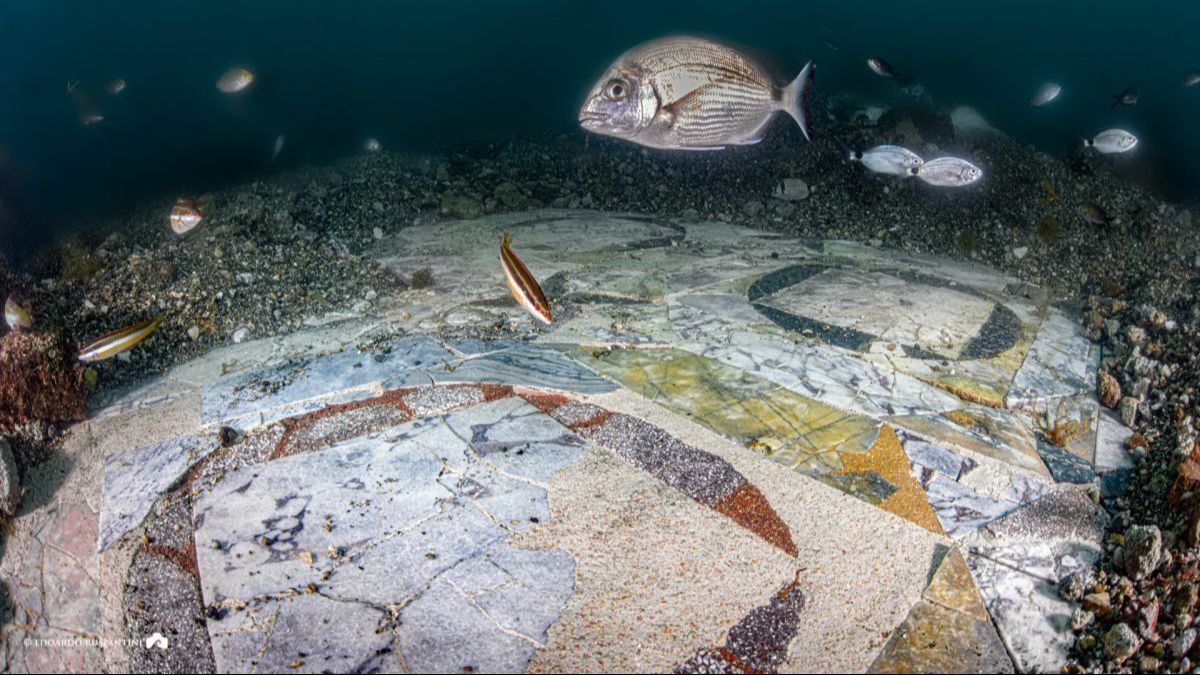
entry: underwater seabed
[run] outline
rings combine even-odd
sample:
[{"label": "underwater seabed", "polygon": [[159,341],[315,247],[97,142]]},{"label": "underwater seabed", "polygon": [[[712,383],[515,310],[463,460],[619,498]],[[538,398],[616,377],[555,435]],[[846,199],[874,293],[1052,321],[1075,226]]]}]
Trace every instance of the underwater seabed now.
[{"label": "underwater seabed", "polygon": [[[1093,395],[1100,352],[1054,294],[978,265],[835,240],[804,240],[723,223],[686,223],[635,214],[545,210],[410,227],[380,238],[367,255],[395,270],[430,269],[432,285],[383,297],[362,316],[217,349],[121,396],[71,430],[60,458],[32,469],[28,508],[15,519],[0,567],[16,607],[4,654],[9,670],[413,672],[1058,671],[1068,658],[1071,606],[1055,588],[1063,578],[1096,563],[1107,520],[1092,496],[1118,491],[1132,464],[1122,445],[1131,431]],[[556,321],[544,329],[511,300],[497,262],[497,246],[505,230],[550,297]],[[22,647],[22,640],[76,637],[134,640],[58,650]],[[479,326],[495,327],[503,339],[480,339]]]}]

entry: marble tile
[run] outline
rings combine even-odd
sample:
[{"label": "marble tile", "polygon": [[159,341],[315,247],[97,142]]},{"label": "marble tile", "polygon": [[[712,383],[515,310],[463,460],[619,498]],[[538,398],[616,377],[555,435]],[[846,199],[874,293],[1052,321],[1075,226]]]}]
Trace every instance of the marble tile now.
[{"label": "marble tile", "polygon": [[138,526],[161,495],[184,474],[190,466],[218,448],[219,444],[215,433],[182,436],[159,444],[109,456],[105,461],[103,483],[103,505],[100,515],[99,550],[103,550],[130,530]]},{"label": "marble tile", "polygon": [[1104,474],[1116,471],[1128,470],[1134,468],[1134,462],[1125,447],[1126,441],[1133,435],[1133,431],[1127,427],[1110,411],[1106,409],[1101,409],[1098,415],[1094,464],[1097,473]]},{"label": "marble tile", "polygon": [[[613,382],[598,375],[567,356],[560,350],[548,345],[524,343],[505,342],[502,349],[493,349],[483,354],[469,356],[466,360],[456,361],[441,368],[431,368],[426,371],[428,377],[439,383],[454,382],[484,382],[526,386],[560,390],[583,394],[601,393],[613,390],[616,386]],[[385,389],[414,384],[410,375],[404,372],[383,382]]]},{"label": "marble tile", "polygon": [[207,425],[227,424],[247,428],[315,410],[331,403],[340,403],[380,394],[386,381],[391,388],[405,384],[429,384],[428,374],[454,361],[455,356],[432,337],[412,337],[395,341],[386,352],[368,353],[350,349],[326,355],[295,359],[249,372],[231,375],[205,386],[201,398],[201,419]]},{"label": "marble tile", "polygon": [[753,374],[797,393],[847,411],[874,416],[935,413],[955,409],[962,405],[961,400],[946,391],[933,387],[910,376],[863,360],[843,350],[812,341],[795,342],[782,337],[745,330],[732,330],[723,341],[683,342],[681,348]]},{"label": "marble tile", "polygon": [[953,537],[959,537],[999,518],[1017,508],[1019,504],[982,494],[962,484],[939,475],[934,477],[925,484],[927,497],[946,533]]},{"label": "marble tile", "polygon": [[[874,444],[866,453],[845,453],[841,455],[844,467],[834,474],[850,474],[869,471],[876,473],[894,486],[895,490],[878,503],[879,507],[941,535],[943,529],[922,487],[911,474],[908,458],[894,429],[885,423],[881,428]],[[856,492],[848,492],[856,496]]]},{"label": "marble tile", "polygon": [[1069,625],[1072,606],[1060,598],[1053,584],[983,557],[972,555],[968,557],[968,563],[1001,639],[1012,656],[1018,672],[1058,672],[1067,659],[1075,637]]},{"label": "marble tile", "polygon": [[1093,566],[1100,556],[1108,521],[1108,515],[1082,492],[1074,489],[1060,488],[988,525],[964,541],[972,553],[1051,583],[1056,583],[1067,574]]},{"label": "marble tile", "polygon": [[[512,397],[432,418],[426,418],[318,450],[232,471],[210,490],[195,497],[196,551],[205,603],[234,598],[249,601],[273,621],[271,652],[280,659],[308,645],[305,663],[340,662],[344,654],[362,654],[361,641],[374,639],[376,628],[342,645],[322,642],[323,624],[310,619],[327,611],[318,599],[313,608],[289,602],[291,589],[304,589],[346,605],[350,624],[378,622],[377,606],[400,606],[395,638],[404,651],[401,663],[420,669],[471,665],[522,670],[573,591],[571,556],[560,551],[516,549],[505,543],[510,534],[535,527],[551,518],[543,482],[578,458],[584,445],[577,436],[522,400]],[[220,670],[245,670],[251,665],[238,649],[214,649]],[[219,634],[237,633],[221,620],[209,620],[215,644]],[[290,626],[288,635],[280,637],[279,626]]]},{"label": "marble tile", "polygon": [[576,357],[630,389],[739,442],[777,462],[806,473],[819,474],[843,468],[842,454],[867,452],[875,440],[878,423],[868,417],[846,413],[715,361],[676,348],[626,350],[620,348],[594,358],[589,352],[574,352]]},{"label": "marble tile", "polygon": [[994,303],[974,295],[946,287],[920,284],[882,272],[846,267],[826,269],[794,286],[757,301],[762,304],[816,321],[866,333],[878,341],[916,347],[949,358],[955,358],[980,330],[992,312]]},{"label": "marble tile", "polygon": [[1045,399],[1093,391],[1099,359],[1099,348],[1084,337],[1081,325],[1056,308],[1050,308],[1048,316],[1043,322],[1024,362],[1014,377],[1006,402],[1010,408]]},{"label": "marble tile", "polygon": [[896,629],[880,654],[867,670],[871,673],[1013,673],[1013,665],[1000,639],[990,621],[972,617],[926,600],[920,600],[912,609],[902,625]]},{"label": "marble tile", "polygon": [[1049,477],[1049,472],[1038,454],[1036,441],[1031,427],[1013,412],[982,406],[965,406],[961,409],[936,415],[917,415],[897,416],[886,418],[899,428],[946,448],[957,448],[987,457],[1023,470]]}]

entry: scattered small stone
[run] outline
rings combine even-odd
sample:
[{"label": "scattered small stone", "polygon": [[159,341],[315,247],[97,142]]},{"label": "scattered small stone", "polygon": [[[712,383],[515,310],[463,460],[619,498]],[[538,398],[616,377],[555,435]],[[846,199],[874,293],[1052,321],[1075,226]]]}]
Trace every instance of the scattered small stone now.
[{"label": "scattered small stone", "polygon": [[1103,652],[1105,657],[1117,663],[1121,663],[1133,655],[1140,645],[1140,639],[1129,626],[1123,623],[1117,623],[1106,634],[1103,641]]},{"label": "scattered small stone", "polygon": [[1131,526],[1125,533],[1125,567],[1130,577],[1135,580],[1140,580],[1152,574],[1158,567],[1162,558],[1162,536],[1158,527],[1153,525],[1143,526]]}]

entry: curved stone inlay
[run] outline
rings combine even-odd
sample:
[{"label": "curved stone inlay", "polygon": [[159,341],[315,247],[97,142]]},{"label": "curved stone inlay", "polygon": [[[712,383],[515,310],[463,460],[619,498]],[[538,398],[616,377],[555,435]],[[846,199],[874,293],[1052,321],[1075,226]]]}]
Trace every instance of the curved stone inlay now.
[{"label": "curved stone inlay", "polygon": [[1012,348],[1020,337],[1021,321],[1012,310],[971,289],[964,289],[927,276],[860,268],[808,264],[795,265],[763,275],[748,287],[747,298],[755,309],[770,321],[790,331],[811,334],[829,344],[854,351],[867,351],[875,342],[891,345],[909,357],[928,360],[973,360],[989,358]]}]

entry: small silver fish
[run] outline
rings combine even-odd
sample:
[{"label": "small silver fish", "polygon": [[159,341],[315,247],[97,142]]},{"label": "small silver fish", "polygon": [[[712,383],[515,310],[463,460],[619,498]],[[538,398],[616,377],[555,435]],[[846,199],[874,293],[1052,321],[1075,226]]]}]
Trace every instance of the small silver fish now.
[{"label": "small silver fish", "polygon": [[275,139],[274,143],[271,160],[273,162],[277,159],[284,146],[285,140],[285,136],[281,134]]},{"label": "small silver fish", "polygon": [[7,299],[4,306],[4,315],[5,321],[9,329],[14,332],[30,328],[33,324],[33,318],[29,310],[18,303],[14,297],[10,295]]},{"label": "small silver fish", "polygon": [[1092,139],[1084,139],[1084,147],[1091,147],[1104,154],[1121,153],[1131,150],[1138,144],[1138,138],[1131,133],[1120,129],[1109,129],[1099,133]]},{"label": "small silver fish", "polygon": [[243,91],[247,88],[254,82],[255,78],[254,74],[248,69],[240,67],[236,67],[230,69],[220,76],[216,83],[217,89],[224,93],[229,94],[237,93]]},{"label": "small silver fish", "polygon": [[701,38],[684,36],[662,38],[635,47],[618,58],[595,84],[579,112],[580,126],[591,132],[625,139],[654,149],[719,150],[731,145],[750,145],[762,140],[773,117],[782,110],[795,119],[807,139],[811,139],[811,125],[806,102],[816,68],[810,61],[790,84],[779,86],[764,69],[732,48]]},{"label": "small silver fish", "polygon": [[1193,71],[1188,73],[1182,80],[1182,85],[1185,87],[1192,87],[1200,83],[1200,72]]},{"label": "small silver fish", "polygon": [[1079,214],[1089,223],[1097,225],[1108,225],[1110,222],[1110,218],[1103,208],[1090,200],[1079,205],[1078,210]]},{"label": "small silver fish", "polygon": [[940,157],[924,163],[918,168],[911,171],[911,173],[927,183],[935,186],[954,187],[969,185],[979,180],[982,176],[982,170],[966,160],[953,157]]},{"label": "small silver fish", "polygon": [[879,57],[871,56],[866,62],[869,68],[877,75],[895,80],[902,85],[906,86],[912,83],[911,78],[900,74],[889,62]]},{"label": "small silver fish", "polygon": [[891,175],[904,176],[913,175],[914,170],[922,166],[924,162],[921,157],[909,150],[900,146],[890,145],[880,145],[863,152],[849,152],[849,160],[858,161],[871,171]]},{"label": "small silver fish", "polygon": [[1040,87],[1037,93],[1030,101],[1030,105],[1035,106],[1042,106],[1056,99],[1060,94],[1062,90],[1061,86],[1052,82],[1047,82]]},{"label": "small silver fish", "polygon": [[83,127],[89,127],[99,123],[105,119],[103,115],[99,114],[85,114],[80,116],[80,122]]},{"label": "small silver fish", "polygon": [[123,78],[117,78],[110,81],[105,88],[107,93],[111,95],[118,95],[126,88],[127,84]]},{"label": "small silver fish", "polygon": [[377,139],[373,138],[368,138],[363,145],[364,149],[370,152],[377,152],[382,149],[381,143]]}]

